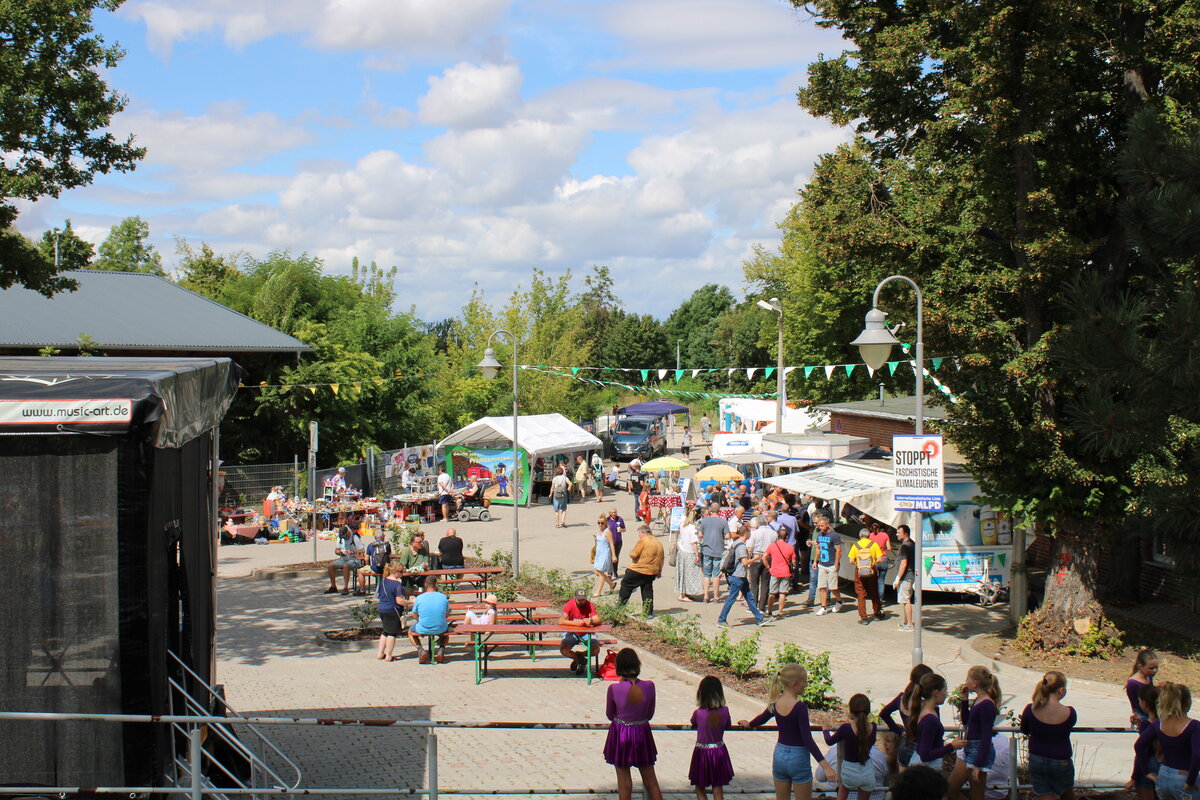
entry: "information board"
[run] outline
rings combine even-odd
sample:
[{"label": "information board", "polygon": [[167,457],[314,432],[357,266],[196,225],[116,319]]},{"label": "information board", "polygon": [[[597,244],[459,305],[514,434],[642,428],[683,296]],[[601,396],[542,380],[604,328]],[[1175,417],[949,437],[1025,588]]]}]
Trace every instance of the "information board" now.
[{"label": "information board", "polygon": [[899,435],[893,437],[894,507],[896,511],[923,512],[941,512],[944,508],[945,491],[943,461],[943,437],[939,435]]}]

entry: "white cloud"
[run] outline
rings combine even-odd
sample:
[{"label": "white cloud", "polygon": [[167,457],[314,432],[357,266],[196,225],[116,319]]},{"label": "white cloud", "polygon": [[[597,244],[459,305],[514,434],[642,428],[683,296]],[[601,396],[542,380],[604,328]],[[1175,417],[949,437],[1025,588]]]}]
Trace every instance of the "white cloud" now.
[{"label": "white cloud", "polygon": [[833,53],[842,50],[839,34],[803,22],[805,12],[794,10],[778,0],[624,0],[600,5],[599,23],[619,37],[626,55],[611,62],[613,66],[650,66],[721,71],[801,64],[818,48]]},{"label": "white cloud", "polygon": [[308,144],[315,138],[302,127],[288,122],[269,112],[246,114],[239,103],[223,103],[209,107],[202,115],[188,115],[183,112],[145,110],[124,112],[113,119],[112,130],[119,137],[133,133],[137,144],[148,148],[143,167],[167,166],[187,170],[228,168],[260,160],[271,155]]},{"label": "white cloud", "polygon": [[279,34],[300,34],[312,46],[332,50],[434,53],[467,43],[471,38],[490,28],[508,7],[510,0],[317,0],[142,0],[128,4],[122,12],[145,23],[150,47],[160,53],[169,53],[175,42],[217,30],[229,45],[239,48]]},{"label": "white cloud", "polygon": [[457,128],[492,127],[502,124],[513,115],[519,102],[522,77],[520,70],[515,64],[486,64],[478,66],[466,63],[460,63],[445,70],[442,76],[429,78],[429,90],[418,102],[418,119],[424,124]]}]

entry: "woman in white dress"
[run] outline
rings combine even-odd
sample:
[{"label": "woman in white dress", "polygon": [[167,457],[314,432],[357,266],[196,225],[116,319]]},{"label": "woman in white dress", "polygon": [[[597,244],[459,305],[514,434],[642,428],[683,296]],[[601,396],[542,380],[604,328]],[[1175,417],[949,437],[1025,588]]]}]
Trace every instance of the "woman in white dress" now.
[{"label": "woman in white dress", "polygon": [[675,571],[675,587],[680,601],[688,603],[691,599],[690,595],[699,595],[702,591],[702,572],[700,564],[699,535],[694,523],[695,511],[689,511],[681,527],[677,540],[677,549]]},{"label": "woman in white dress", "polygon": [[608,515],[601,515],[598,520],[598,527],[595,537],[595,551],[592,566],[596,579],[592,597],[597,598],[602,596],[604,585],[608,584],[610,592],[616,588],[615,583],[609,573],[613,564],[613,554],[615,549],[608,523]]}]

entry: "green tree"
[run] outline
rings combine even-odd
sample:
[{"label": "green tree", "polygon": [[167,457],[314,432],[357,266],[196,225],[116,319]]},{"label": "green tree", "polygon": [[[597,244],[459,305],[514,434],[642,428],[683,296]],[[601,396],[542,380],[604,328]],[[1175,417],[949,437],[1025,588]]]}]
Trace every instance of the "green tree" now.
[{"label": "green tree", "polygon": [[[1149,340],[1173,314],[1181,295],[1161,291],[1152,277],[1175,276],[1171,289],[1195,284],[1195,272],[1145,257],[1131,242],[1122,164],[1133,119],[1150,106],[1168,110],[1171,125],[1195,116],[1200,94],[1194,35],[1200,14],[1196,1],[1046,0],[1030,4],[937,1],[917,4],[852,0],[793,1],[814,11],[819,25],[838,29],[854,49],[811,65],[799,102],[812,113],[855,127],[861,138],[838,154],[842,170],[827,162],[818,167],[833,189],[801,209],[814,241],[837,254],[839,271],[868,266],[871,279],[896,270],[915,278],[927,291],[926,338],[932,348],[962,356],[956,383],[971,390],[948,410],[956,440],[988,496],[1050,529],[1068,565],[1066,580],[1047,582],[1046,608],[1060,620],[1096,614],[1100,553],[1125,533],[1136,510],[1151,514],[1137,525],[1141,530],[1177,515],[1196,517],[1180,491],[1153,511],[1130,502],[1152,475],[1132,469],[1116,450],[1098,447],[1097,429],[1111,431],[1117,420],[1097,414],[1104,406],[1078,406],[1081,369],[1057,355],[1062,341],[1101,315],[1077,304],[1087,297],[1118,298],[1147,314],[1127,316]],[[841,325],[843,316],[860,319],[869,297],[855,307],[839,307],[830,326]],[[1168,438],[1172,417],[1154,416],[1152,440]],[[1091,364],[1106,343],[1094,337],[1088,344]],[[882,305],[909,309],[888,292]],[[1141,368],[1144,392],[1156,374]],[[1127,557],[1132,546],[1125,537],[1118,552]],[[863,224],[836,225],[858,214]]]},{"label": "green tree", "polygon": [[93,14],[98,10],[115,11],[123,0],[6,0],[0,3],[0,109],[0,151],[7,153],[0,165],[0,289],[19,284],[48,295],[73,287],[73,282],[58,276],[54,264],[12,227],[18,214],[13,199],[35,201],[46,196],[57,197],[63,190],[89,184],[96,174],[132,170],[144,155],[144,149],[136,147],[132,136],[120,141],[108,130],[113,115],[125,107],[126,99],[108,88],[101,74],[114,68],[124,54],[118,46],[108,44],[93,31]]},{"label": "green tree", "polygon": [[88,269],[94,256],[94,249],[91,243],[79,237],[72,228],[69,218],[62,229],[49,230],[44,233],[37,246],[42,256],[54,265],[57,251],[57,263],[60,270]]},{"label": "green tree", "polygon": [[674,363],[675,345],[679,345],[680,363],[683,367],[706,368],[723,366],[719,361],[713,334],[714,327],[721,316],[734,305],[734,297],[728,288],[714,284],[706,284],[695,291],[672,312],[663,325],[671,356],[667,363]]},{"label": "green tree", "polygon": [[201,243],[199,250],[190,246],[181,236],[176,241],[176,254],[178,258],[177,272],[179,285],[211,299],[219,299],[227,283],[242,276],[239,263],[243,257],[239,254],[228,254],[222,255],[215,253],[208,243]]},{"label": "green tree", "polygon": [[91,265],[91,269],[102,270],[149,273],[164,276],[161,264],[161,256],[153,245],[148,243],[150,233],[148,224],[139,215],[126,218],[111,228],[108,237],[99,245],[97,257]]}]

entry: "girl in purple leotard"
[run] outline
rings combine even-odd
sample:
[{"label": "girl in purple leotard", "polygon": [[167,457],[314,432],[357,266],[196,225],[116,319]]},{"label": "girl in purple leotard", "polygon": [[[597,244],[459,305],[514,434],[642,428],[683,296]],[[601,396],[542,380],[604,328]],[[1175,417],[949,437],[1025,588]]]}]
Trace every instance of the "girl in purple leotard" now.
[{"label": "girl in purple leotard", "polygon": [[636,652],[630,648],[623,648],[617,655],[615,667],[620,681],[608,687],[606,713],[611,722],[604,749],[605,761],[615,767],[620,800],[631,800],[632,792],[631,767],[638,767],[646,792],[652,800],[663,800],[654,768],[657,751],[649,724],[655,710],[656,700],[654,683],[639,679],[641,664]]},{"label": "girl in purple leotard", "polygon": [[[879,718],[890,730],[898,736],[898,762],[901,768],[906,767],[911,759],[915,743],[904,734],[909,717],[908,710],[912,694],[919,690],[919,681],[923,676],[932,672],[931,668],[924,664],[918,664],[911,669],[908,683],[903,691],[894,698],[879,711]],[[899,723],[892,717],[896,712],[900,715]]]},{"label": "girl in purple leotard", "polygon": [[940,772],[944,755],[965,746],[965,739],[955,739],[948,743],[944,741],[945,730],[937,711],[947,698],[946,680],[936,673],[929,673],[920,679],[917,690],[911,696],[906,734],[914,743],[914,751],[908,766],[922,764]]},{"label": "girl in purple leotard", "polygon": [[[983,665],[974,665],[968,671],[962,692],[958,699],[966,743],[961,757],[957,762],[950,777],[947,796],[951,800],[962,800],[961,788],[969,779],[971,800],[983,800],[987,775],[995,760],[995,749],[992,744],[994,724],[999,712],[1001,693],[997,678]],[[967,701],[972,693],[975,700]]]},{"label": "girl in purple leotard", "polygon": [[1191,702],[1189,688],[1181,684],[1166,682],[1159,687],[1158,709],[1159,719],[1147,726],[1139,735],[1135,748],[1135,760],[1134,777],[1146,773],[1145,765],[1156,741],[1161,751],[1161,759],[1155,793],[1163,800],[1197,800],[1200,796],[1197,786],[1197,777],[1200,772],[1200,721],[1188,718]]},{"label": "girl in purple leotard", "polygon": [[1144,686],[1153,684],[1159,668],[1159,660],[1155,651],[1147,648],[1142,650],[1138,653],[1130,675],[1125,684],[1125,692],[1131,708],[1130,725],[1140,733],[1149,723],[1148,715],[1142,710],[1139,700],[1139,691]]},{"label": "girl in purple leotard", "polygon": [[697,800],[707,800],[706,787],[711,786],[714,800],[723,800],[723,787],[730,783],[734,774],[728,751],[723,740],[724,732],[731,727],[731,720],[720,680],[712,675],[701,679],[697,692],[698,709],[693,713],[690,723],[697,731],[697,741],[693,751],[689,772],[689,781],[695,787]]}]

